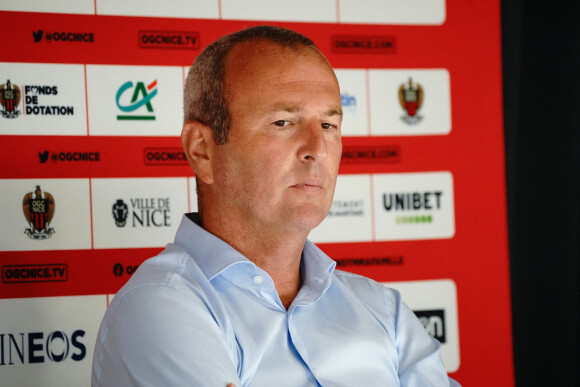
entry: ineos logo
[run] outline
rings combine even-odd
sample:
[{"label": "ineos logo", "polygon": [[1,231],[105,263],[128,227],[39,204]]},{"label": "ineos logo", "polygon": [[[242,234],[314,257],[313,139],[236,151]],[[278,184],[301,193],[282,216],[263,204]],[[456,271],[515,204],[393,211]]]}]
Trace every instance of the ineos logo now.
[{"label": "ineos logo", "polygon": [[83,329],[79,329],[67,335],[64,331],[56,330],[46,335],[42,332],[0,333],[0,366],[7,366],[17,364],[29,364],[46,363],[48,358],[49,362],[60,363],[69,358],[77,362],[85,359],[87,352],[86,344],[81,341],[84,337],[86,333]]}]

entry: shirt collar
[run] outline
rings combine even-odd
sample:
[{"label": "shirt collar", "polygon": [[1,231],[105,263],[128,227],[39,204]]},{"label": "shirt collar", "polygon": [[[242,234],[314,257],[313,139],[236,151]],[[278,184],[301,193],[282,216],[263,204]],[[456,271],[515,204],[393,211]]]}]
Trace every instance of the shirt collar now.
[{"label": "shirt collar", "polygon": [[306,304],[318,300],[330,286],[332,281],[332,276],[336,266],[336,262],[331,259],[314,244],[310,240],[306,240],[302,254],[301,271],[303,278],[303,286],[300,292],[305,293],[303,298],[301,293],[297,298],[300,304]]},{"label": "shirt collar", "polygon": [[224,241],[201,227],[201,219],[197,213],[192,213],[184,215],[175,237],[175,244],[186,250],[195,261],[208,279],[211,280],[229,267],[238,263],[245,263],[253,265],[253,263]]},{"label": "shirt collar", "polygon": [[[252,262],[220,238],[210,233],[201,227],[201,219],[197,213],[189,213],[183,217],[175,238],[175,244],[187,251],[190,256],[194,259],[206,277],[210,280],[234,267],[240,271],[240,263],[253,275],[259,272],[267,275]],[[304,283],[303,287],[307,288],[312,297],[319,298],[331,284],[332,276],[336,263],[310,241],[306,240],[302,254],[301,271]],[[268,275],[269,280],[262,282],[264,286],[273,285]]]}]

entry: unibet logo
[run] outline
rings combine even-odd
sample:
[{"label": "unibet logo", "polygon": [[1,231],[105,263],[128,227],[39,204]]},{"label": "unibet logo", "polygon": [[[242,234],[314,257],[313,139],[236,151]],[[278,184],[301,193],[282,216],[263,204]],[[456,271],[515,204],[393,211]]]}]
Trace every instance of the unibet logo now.
[{"label": "unibet logo", "polygon": [[0,333],[0,366],[7,366],[17,364],[30,364],[51,362],[58,363],[62,362],[69,358],[75,361],[81,361],[86,357],[87,351],[85,344],[79,340],[85,336],[86,331],[78,329],[74,331],[70,336],[62,331],[54,331],[45,336],[45,332],[13,333]]},{"label": "unibet logo", "polygon": [[[123,112],[128,114],[117,115],[117,120],[155,120],[154,110],[151,101],[157,94],[157,80],[155,80],[146,87],[143,82],[137,82],[135,86],[133,82],[129,81],[123,84],[118,90],[116,96],[116,103],[118,108]],[[130,102],[127,104],[122,104],[123,97],[127,93],[131,93]]]},{"label": "unibet logo", "polygon": [[413,240],[447,238],[453,237],[455,233],[453,183],[453,176],[447,171],[438,172],[391,174],[377,174],[373,176],[373,185],[375,192],[375,233],[377,240],[389,241],[394,240]]},{"label": "unibet logo", "polygon": [[[393,211],[397,212],[429,210],[435,209],[439,210],[441,207],[441,198],[444,192],[440,191],[427,191],[423,192],[383,193],[383,207],[388,212]],[[433,223],[433,216],[430,214],[414,214],[410,215],[396,216],[396,224]]]}]

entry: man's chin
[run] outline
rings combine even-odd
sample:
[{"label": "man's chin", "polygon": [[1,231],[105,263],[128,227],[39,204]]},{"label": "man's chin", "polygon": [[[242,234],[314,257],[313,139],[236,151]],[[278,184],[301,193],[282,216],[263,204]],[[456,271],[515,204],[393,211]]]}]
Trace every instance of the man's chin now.
[{"label": "man's chin", "polygon": [[328,211],[316,206],[308,206],[289,211],[288,216],[289,216],[288,223],[294,226],[298,230],[300,230],[308,234],[311,230],[315,228],[324,220],[326,216]]}]

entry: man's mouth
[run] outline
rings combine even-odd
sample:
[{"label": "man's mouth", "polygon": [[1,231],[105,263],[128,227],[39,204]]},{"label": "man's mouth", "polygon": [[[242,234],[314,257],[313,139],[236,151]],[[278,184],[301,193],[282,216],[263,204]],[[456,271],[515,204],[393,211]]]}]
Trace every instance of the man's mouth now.
[{"label": "man's mouth", "polygon": [[323,186],[319,179],[315,178],[309,178],[304,180],[303,180],[296,184],[291,187],[295,188],[301,190],[301,191],[314,193],[319,191],[321,190]]}]

